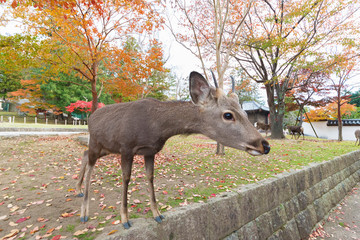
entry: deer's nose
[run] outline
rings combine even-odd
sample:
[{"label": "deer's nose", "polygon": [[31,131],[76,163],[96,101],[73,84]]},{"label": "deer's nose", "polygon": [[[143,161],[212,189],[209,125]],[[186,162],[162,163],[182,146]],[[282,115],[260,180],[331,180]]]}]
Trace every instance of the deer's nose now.
[{"label": "deer's nose", "polygon": [[262,144],[264,149],[264,154],[268,154],[270,151],[270,147],[269,143],[265,140],[261,142],[263,143]]}]

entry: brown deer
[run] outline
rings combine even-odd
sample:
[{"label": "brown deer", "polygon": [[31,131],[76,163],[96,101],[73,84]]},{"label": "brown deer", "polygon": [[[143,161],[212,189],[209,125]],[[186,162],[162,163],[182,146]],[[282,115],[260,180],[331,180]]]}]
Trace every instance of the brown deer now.
[{"label": "brown deer", "polygon": [[271,128],[270,124],[266,124],[261,122],[255,122],[255,125],[256,129],[260,130],[258,129],[260,129],[265,131],[266,135],[266,137],[268,132]]},{"label": "brown deer", "polygon": [[[146,173],[149,184],[151,209],[155,220],[160,223],[164,217],[157,208],[153,182],[154,178],[154,157],[163,147],[166,141],[172,136],[180,134],[191,134],[196,133],[205,135],[212,139],[217,141],[224,145],[245,151],[252,155],[268,154],[270,150],[269,143],[264,139],[247,118],[246,113],[241,109],[237,95],[233,91],[228,98],[220,88],[210,87],[206,79],[200,74],[192,71],[189,78],[190,84],[190,93],[192,102],[175,101],[163,102],[153,99],[145,99],[132,102],[109,105],[97,110],[90,116],[88,125],[90,137],[88,150],[84,152],[77,188],[78,196],[83,196],[80,218],[81,222],[87,222],[89,214],[89,194],[90,180],[93,168],[98,158],[110,153],[120,153],[123,183],[122,192],[122,198],[120,210],[121,220],[125,229],[131,227],[127,207],[127,195],[134,155],[144,155]],[[86,171],[84,194],[80,191]]]},{"label": "brown deer", "polygon": [[358,145],[360,145],[360,130],[359,129],[355,131],[355,136],[356,138],[355,147],[358,141]]},{"label": "brown deer", "polygon": [[295,134],[296,134],[300,135],[298,136],[298,140],[302,134],[303,136],[303,141],[304,139],[303,127],[299,126],[287,126],[288,130],[289,130],[289,134],[291,134],[293,139],[293,136],[295,140],[296,138]]}]

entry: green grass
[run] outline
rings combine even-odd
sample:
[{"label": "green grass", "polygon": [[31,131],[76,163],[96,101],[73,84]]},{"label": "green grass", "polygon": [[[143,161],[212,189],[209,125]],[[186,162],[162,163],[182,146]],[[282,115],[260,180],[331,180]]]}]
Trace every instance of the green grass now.
[{"label": "green grass", "polygon": [[[177,136],[170,139],[155,160],[155,189],[159,188],[156,194],[159,204],[161,211],[181,205],[193,202],[205,202],[210,198],[224,192],[233,190],[244,184],[255,183],[261,180],[269,178],[292,169],[298,169],[311,163],[331,160],[338,156],[360,149],[351,141],[336,141],[319,139],[308,137],[303,140],[284,139],[280,140],[269,140],[271,147],[271,152],[267,155],[255,157],[236,149],[226,148],[226,155],[222,156],[215,155],[216,143],[199,135],[185,137]],[[146,177],[137,178],[138,173],[144,173],[144,168],[142,160],[134,163],[132,183],[129,188],[137,187],[141,189],[132,193],[131,199],[140,199],[143,204],[148,197],[148,192],[142,192],[145,188]],[[107,183],[116,185],[121,179],[119,168],[112,170],[112,165],[100,166],[104,172],[113,172],[107,175],[103,178]],[[144,217],[144,215],[135,211],[139,208],[144,209],[144,205],[138,204],[131,214],[131,218]]]}]

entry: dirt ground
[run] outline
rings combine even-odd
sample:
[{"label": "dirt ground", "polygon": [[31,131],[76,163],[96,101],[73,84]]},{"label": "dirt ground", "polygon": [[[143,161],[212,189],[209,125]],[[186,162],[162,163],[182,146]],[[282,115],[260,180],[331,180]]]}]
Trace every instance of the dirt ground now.
[{"label": "dirt ground", "polygon": [[[121,228],[119,209],[121,178],[118,156],[112,156],[99,160],[97,165],[102,165],[94,170],[90,195],[90,220],[85,224],[81,224],[79,215],[82,198],[76,197],[75,188],[81,160],[82,153],[86,148],[78,143],[75,136],[27,137],[0,138],[0,239],[70,239],[93,239],[97,234],[106,232],[109,226],[117,225]],[[149,207],[147,201],[140,198],[132,201],[130,211],[136,211],[144,216],[148,216]],[[146,184],[137,182],[130,191],[137,191],[147,200]],[[143,167],[143,160],[135,159],[134,168],[140,171]],[[134,169],[135,177],[146,182],[146,178]],[[142,185],[141,189],[138,185]]]}]

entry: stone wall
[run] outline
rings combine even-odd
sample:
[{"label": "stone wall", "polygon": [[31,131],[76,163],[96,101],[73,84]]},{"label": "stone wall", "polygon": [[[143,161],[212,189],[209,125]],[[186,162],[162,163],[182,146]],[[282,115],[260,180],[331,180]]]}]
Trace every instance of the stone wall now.
[{"label": "stone wall", "polygon": [[105,235],[99,236],[98,239],[208,239],[224,239],[228,240],[239,239],[282,239],[286,240],[299,239],[306,239],[318,222],[320,222],[337,203],[344,198],[347,192],[360,181],[360,151],[355,151],[326,162],[310,165],[300,170],[296,170],[281,174],[274,178],[261,181],[255,184],[246,185],[233,192],[224,193],[217,197],[211,199],[206,203],[199,203],[177,208],[164,214],[166,218],[164,222],[160,224],[151,219],[132,219],[133,227],[126,231],[117,225],[117,233],[109,236]]}]

